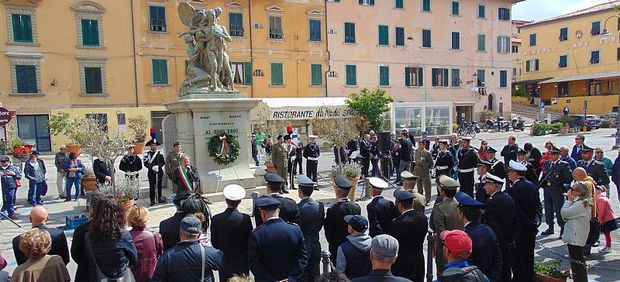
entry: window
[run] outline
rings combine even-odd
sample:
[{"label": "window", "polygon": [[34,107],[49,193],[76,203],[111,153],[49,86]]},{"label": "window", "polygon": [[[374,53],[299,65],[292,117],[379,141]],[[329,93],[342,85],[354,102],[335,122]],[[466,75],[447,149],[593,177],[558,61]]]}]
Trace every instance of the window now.
[{"label": "window", "polygon": [[477,70],[476,76],[477,78],[477,87],[484,87],[485,85],[485,70]]},{"label": "window", "polygon": [[597,21],[592,23],[591,34],[592,35],[599,35],[601,33],[600,26],[600,21]]},{"label": "window", "polygon": [[234,85],[252,85],[252,66],[250,62],[231,62],[231,70],[233,78]]},{"label": "window", "polygon": [[448,69],[434,68],[432,68],[432,86],[441,86],[445,87],[449,86],[448,81]]},{"label": "window", "polygon": [[559,59],[559,67],[562,68],[567,67],[567,55],[561,55]]},{"label": "window", "polygon": [[395,0],[395,8],[399,9],[403,9],[404,7],[404,0]]},{"label": "window", "polygon": [[431,48],[431,30],[422,29],[422,47],[427,48]]},{"label": "window", "polygon": [[316,86],[318,85],[322,85],[322,79],[323,75],[322,70],[322,65],[320,64],[311,64],[311,85]]},{"label": "window", "polygon": [[166,20],[165,7],[163,6],[149,6],[150,27],[150,31],[161,32],[165,32],[167,31],[166,27]]},{"label": "window", "polygon": [[536,46],[537,44],[537,35],[535,34],[530,34],[529,37],[529,46]]},{"label": "window", "polygon": [[102,80],[102,68],[98,67],[84,67],[85,87],[85,94],[99,94],[103,93]]},{"label": "window", "polygon": [[243,20],[243,14],[241,13],[236,13],[230,12],[229,15],[229,28],[230,36],[242,37],[244,35]]},{"label": "window", "polygon": [[517,76],[517,68],[512,68],[512,74],[513,76]]},{"label": "window", "polygon": [[498,11],[498,18],[499,20],[508,21],[510,20],[510,9],[508,8],[499,8]]},{"label": "window", "polygon": [[454,50],[459,50],[460,48],[460,33],[458,32],[452,32],[452,45],[451,49]]},{"label": "window", "polygon": [[35,65],[15,65],[15,73],[16,77],[17,93],[38,93],[36,67]]},{"label": "window", "polygon": [[271,63],[271,85],[283,85],[283,64],[281,63]]},{"label": "window", "polygon": [[357,85],[356,78],[356,65],[346,65],[346,85],[351,86],[355,86]]},{"label": "window", "polygon": [[511,43],[511,37],[507,36],[498,36],[497,43],[498,53],[510,53]]},{"label": "window", "polygon": [[559,82],[557,85],[557,93],[558,97],[565,97],[569,96],[569,82]]},{"label": "window", "polygon": [[405,86],[423,86],[423,68],[405,67]]},{"label": "window", "polygon": [[345,43],[354,43],[356,42],[355,29],[355,23],[345,22]]},{"label": "window", "polygon": [[482,19],[486,18],[486,9],[485,5],[479,5],[478,8],[478,18]]},{"label": "window", "polygon": [[382,86],[388,86],[390,85],[389,80],[389,67],[387,66],[380,66],[379,69],[379,85]]},{"label": "window", "polygon": [[459,87],[461,83],[460,76],[460,69],[452,69],[451,72],[451,86],[454,87]]},{"label": "window", "polygon": [[617,61],[620,61],[620,48],[617,48]]},{"label": "window", "polygon": [[508,72],[505,70],[500,70],[500,87],[507,87],[507,86],[508,76],[507,78]]},{"label": "window", "polygon": [[310,18],[309,23],[310,41],[321,41],[321,20],[315,19],[311,19]]},{"label": "window", "polygon": [[152,78],[153,84],[158,85],[167,85],[168,83],[168,79],[167,60],[165,59],[152,59]]},{"label": "window", "polygon": [[452,1],[451,11],[451,15],[455,15],[456,16],[460,15],[460,3],[457,1]]},{"label": "window", "polygon": [[540,66],[539,59],[532,59],[534,60],[530,60],[526,61],[526,72],[534,71],[538,71]]},{"label": "window", "polygon": [[99,25],[98,20],[88,19],[81,19],[82,35],[82,46],[99,46]]},{"label": "window", "polygon": [[590,81],[589,82],[588,95],[600,95],[601,93],[601,81],[599,80],[592,80]]},{"label": "window", "polygon": [[568,38],[568,28],[566,27],[562,28],[561,27],[559,37],[559,41],[566,41]]},{"label": "window", "polygon": [[598,64],[600,60],[600,51],[598,50],[594,50],[596,51],[591,51],[590,65],[591,64]]},{"label": "window", "polygon": [[519,45],[513,45],[512,48],[512,53],[518,53],[519,51]]},{"label": "window", "polygon": [[373,6],[375,5],[375,0],[359,0],[359,3],[360,5]]},{"label": "window", "polygon": [[21,14],[12,14],[11,19],[13,35],[13,42],[22,43],[33,43],[32,20],[31,15]]},{"label": "window", "polygon": [[388,26],[384,25],[379,25],[378,27],[379,43],[377,44],[384,46],[385,46],[389,45]]},{"label": "window", "polygon": [[486,51],[486,35],[484,34],[478,34],[477,40],[478,38],[477,45],[477,51],[482,52]]},{"label": "window", "polygon": [[431,12],[431,0],[422,0],[422,11],[427,12]]},{"label": "window", "polygon": [[269,33],[270,39],[282,39],[283,37],[282,24],[282,18],[278,16],[270,16],[269,19]]},{"label": "window", "polygon": [[404,46],[405,44],[404,33],[404,28],[402,27],[396,27],[395,30],[395,45],[398,46]]}]

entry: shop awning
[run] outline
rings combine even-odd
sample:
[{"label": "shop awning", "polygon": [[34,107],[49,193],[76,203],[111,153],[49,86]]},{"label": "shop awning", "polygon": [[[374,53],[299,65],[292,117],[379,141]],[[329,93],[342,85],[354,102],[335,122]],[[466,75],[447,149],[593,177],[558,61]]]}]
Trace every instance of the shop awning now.
[{"label": "shop awning", "polygon": [[571,76],[562,77],[558,77],[540,82],[544,84],[549,83],[554,83],[572,81],[585,80],[600,79],[607,78],[620,77],[620,71],[615,71],[617,72],[598,73],[592,74],[587,74]]},{"label": "shop awning", "polygon": [[302,107],[308,107],[331,106],[341,106],[346,105],[346,97],[316,97],[314,98],[263,98],[261,99],[268,107],[273,108],[289,107],[293,106]]},{"label": "shop awning", "polygon": [[524,80],[512,82],[515,84],[524,84],[539,83],[539,82],[547,80],[552,79],[551,77],[548,77],[544,78],[536,79]]}]

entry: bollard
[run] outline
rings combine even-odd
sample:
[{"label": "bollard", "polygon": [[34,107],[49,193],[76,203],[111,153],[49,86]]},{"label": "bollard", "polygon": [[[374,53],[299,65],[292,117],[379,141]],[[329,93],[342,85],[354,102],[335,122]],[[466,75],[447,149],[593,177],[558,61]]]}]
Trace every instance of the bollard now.
[{"label": "bollard", "polygon": [[322,272],[323,274],[331,272],[331,267],[330,252],[327,250],[322,250],[321,255],[322,260],[323,268]]},{"label": "bollard", "polygon": [[254,210],[255,205],[255,201],[260,195],[260,193],[256,191],[255,191],[251,193],[252,201],[252,216],[258,216],[254,214],[255,208]]},{"label": "bollard", "polygon": [[427,273],[426,271],[427,282],[432,282],[433,280],[433,260],[432,253],[433,255],[434,238],[435,240],[434,235],[432,230],[428,230],[427,240],[428,244],[427,257]]}]

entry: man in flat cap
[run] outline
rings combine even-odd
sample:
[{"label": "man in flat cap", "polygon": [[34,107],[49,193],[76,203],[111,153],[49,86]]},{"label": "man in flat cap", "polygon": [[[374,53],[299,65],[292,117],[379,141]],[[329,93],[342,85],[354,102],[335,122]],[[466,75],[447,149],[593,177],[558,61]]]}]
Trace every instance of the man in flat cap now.
[{"label": "man in flat cap", "polygon": [[311,135],[309,144],[307,144],[303,150],[303,157],[306,158],[306,176],[311,179],[315,182],[317,182],[317,176],[318,160],[320,156],[320,149],[316,142],[316,136]]},{"label": "man in flat cap", "polygon": [[325,236],[329,244],[330,258],[332,262],[336,262],[337,248],[346,241],[346,237],[349,235],[347,225],[344,219],[345,216],[350,215],[361,215],[361,207],[356,203],[350,202],[347,196],[353,185],[344,175],[337,175],[335,178],[335,191],[337,202],[327,209],[324,225],[325,231]]},{"label": "man in flat cap", "polygon": [[126,179],[132,181],[136,181],[139,186],[139,173],[143,166],[142,159],[141,161],[140,157],[134,154],[135,145],[131,144],[127,146],[127,152],[125,156],[121,160],[119,165],[119,169],[124,172]]},{"label": "man in flat cap", "polygon": [[543,187],[544,199],[544,208],[545,220],[548,226],[547,230],[541,233],[543,235],[549,235],[554,234],[554,212],[557,219],[558,224],[560,227],[561,234],[563,233],[564,221],[560,213],[561,208],[563,205],[565,200],[563,193],[567,192],[573,179],[569,165],[567,162],[560,160],[560,150],[551,143],[550,154],[550,159],[544,163],[544,172],[539,184],[542,189]]},{"label": "man in flat cap", "polygon": [[536,174],[535,170],[531,163],[527,160],[527,151],[526,151],[522,148],[520,148],[518,152],[517,158],[516,162],[526,167],[525,178],[526,179],[531,182],[538,187],[538,174]]},{"label": "man in flat cap", "polygon": [[502,257],[496,234],[490,226],[480,223],[482,215],[481,209],[483,208],[484,204],[461,192],[457,192],[455,199],[459,202],[459,217],[464,226],[464,230],[471,238],[473,247],[471,256],[468,260],[472,265],[476,265],[491,281],[501,281],[502,261]]},{"label": "man in flat cap", "polygon": [[472,240],[463,230],[455,230],[453,231],[445,231],[440,234],[440,240],[446,243],[442,251],[443,254],[447,259],[446,269],[440,273],[437,281],[460,281],[483,282],[488,281],[488,278],[474,265],[469,266],[468,259],[472,252]]},{"label": "man in flat cap", "polygon": [[388,183],[381,179],[376,177],[369,178],[369,183],[372,188],[371,192],[373,199],[366,207],[370,224],[369,235],[372,237],[386,233],[390,225],[395,218],[400,215],[393,202],[386,199],[381,195],[384,189],[388,188]]},{"label": "man in flat cap", "polygon": [[173,179],[178,168],[181,164],[181,158],[183,155],[182,149],[182,145],[178,142],[174,142],[173,147],[173,151],[168,153],[165,159],[166,163],[165,167],[165,171],[167,178],[171,180],[172,186],[173,194],[177,194],[177,183]]},{"label": "man in flat cap", "polygon": [[582,148],[582,159],[577,162],[577,167],[581,167],[585,169],[588,175],[593,178],[597,185],[608,187],[610,183],[610,179],[605,167],[603,163],[594,159],[594,149],[584,144]]},{"label": "man in flat cap", "polygon": [[[458,203],[454,198],[455,195],[459,186],[459,182],[447,176],[442,175],[439,180],[440,194],[442,201],[434,206],[432,214],[433,229],[435,234],[441,234],[442,231],[448,230],[463,229],[463,225],[458,217]],[[438,273],[443,272],[445,261],[442,251],[442,243],[438,239],[436,242],[436,264]]]},{"label": "man in flat cap", "polygon": [[302,281],[317,281],[320,275],[321,246],[319,237],[319,233],[323,226],[325,214],[324,204],[311,198],[311,196],[317,184],[309,178],[303,175],[299,175],[298,180],[299,186],[298,195],[301,200],[297,205],[300,213],[300,217],[299,224],[305,240],[304,243],[308,256],[308,263],[302,276]]},{"label": "man in flat cap", "polygon": [[[266,187],[267,194],[271,197],[273,197],[281,203],[279,214],[279,216],[283,221],[299,224],[300,213],[298,207],[296,203],[293,199],[287,197],[283,197],[280,193],[283,186],[281,185],[286,181],[280,175],[268,172],[264,176],[265,181],[267,182]],[[257,226],[264,224],[262,219],[257,205],[255,205],[254,210],[254,214],[256,225]]]},{"label": "man in flat cap", "polygon": [[211,237],[211,241],[214,247],[222,251],[224,255],[223,265],[219,272],[220,281],[228,281],[228,279],[236,275],[240,276],[245,275],[249,275],[248,254],[248,238],[253,228],[250,216],[239,211],[238,207],[241,202],[246,196],[246,190],[241,186],[237,184],[228,184],[223,191],[227,208],[224,212],[213,216],[210,227]]},{"label": "man in flat cap", "polygon": [[149,194],[151,206],[155,205],[156,201],[159,203],[165,203],[165,200],[162,196],[162,183],[164,171],[164,166],[166,165],[163,154],[156,148],[160,145],[156,139],[152,139],[145,144],[151,149],[144,155],[144,165],[148,170],[147,175],[149,183]]},{"label": "man in flat cap", "polygon": [[417,177],[408,171],[404,171],[400,174],[403,181],[403,189],[404,189],[410,192],[414,195],[413,208],[415,211],[424,214],[425,212],[425,208],[428,204],[425,199],[424,195],[420,194],[415,190],[415,186],[417,182]]},{"label": "man in flat cap", "polygon": [[368,219],[361,215],[348,215],[344,217],[344,221],[348,224],[348,231],[350,235],[346,236],[346,241],[338,247],[338,251],[336,267],[336,271],[343,273],[350,279],[361,277],[368,275],[372,269],[372,266],[369,255],[372,238],[366,233],[368,229],[369,225]]},{"label": "man in flat cap", "polygon": [[[512,136],[509,136],[507,141],[507,145],[504,146],[501,152],[501,156],[504,157],[504,164],[507,165],[510,160],[515,160],[515,162],[517,158],[518,146],[516,143],[516,137],[511,135]],[[501,175],[497,175],[495,176],[501,177]]]},{"label": "man in flat cap", "polygon": [[462,137],[462,148],[458,152],[458,178],[460,185],[460,190],[466,193],[471,196],[473,196],[474,176],[474,171],[477,165],[478,156],[474,148],[470,144],[471,138],[467,137]]},{"label": "man in flat cap", "polygon": [[372,265],[372,271],[366,276],[357,278],[350,280],[353,282],[373,282],[377,281],[386,282],[407,282],[411,280],[402,277],[394,276],[390,270],[397,258],[399,251],[399,244],[396,239],[389,235],[383,234],[384,235],[379,235],[374,238],[371,243],[370,258]]},{"label": "man in flat cap", "polygon": [[414,160],[416,164],[413,173],[418,176],[417,185],[418,193],[426,195],[425,196],[426,203],[430,202],[431,192],[431,169],[433,168],[434,164],[432,156],[426,148],[426,144],[422,139],[418,143],[418,147],[414,155]]},{"label": "man in flat cap", "polygon": [[394,192],[396,205],[401,215],[395,219],[389,228],[388,234],[397,239],[400,247],[396,261],[392,268],[393,275],[404,277],[414,281],[424,282],[425,267],[423,251],[423,247],[428,228],[428,224],[427,217],[422,213],[415,211],[413,207],[415,195],[410,191],[399,189]]},{"label": "man in flat cap", "polygon": [[448,150],[448,146],[449,140],[445,139],[440,139],[442,140],[438,140],[439,146],[439,151],[435,161],[436,177],[437,181],[441,175],[445,175],[450,176],[452,175],[452,170],[454,167],[454,157],[450,151]]},{"label": "man in flat cap", "polygon": [[480,202],[486,203],[488,196],[484,188],[486,175],[491,169],[492,163],[486,160],[479,159],[478,161],[477,168],[478,180],[475,185],[475,199]]},{"label": "man in flat cap", "polygon": [[486,191],[489,196],[486,206],[486,210],[484,218],[484,222],[492,228],[497,235],[498,240],[502,255],[503,266],[502,267],[501,281],[511,281],[512,274],[512,257],[515,251],[516,241],[519,235],[519,219],[517,215],[517,208],[511,196],[501,191],[505,181],[497,176],[487,173],[485,187]]},{"label": "man in flat cap", "polygon": [[[496,153],[497,151],[492,146],[488,146],[487,149],[487,161],[491,162],[491,167],[489,171],[489,173],[490,173],[504,179],[506,178],[506,170],[505,165],[507,165],[507,162],[506,164],[502,161],[496,158]],[[516,156],[515,154],[515,158],[516,160]]]},{"label": "man in flat cap", "polygon": [[267,196],[262,196],[256,199],[256,205],[259,209],[261,218],[264,224],[259,226],[250,233],[249,240],[249,264],[256,281],[284,281],[282,280],[296,281],[300,278],[307,263],[307,254],[303,243],[304,239],[302,232],[299,226],[293,223],[287,222],[279,218],[279,208],[281,203],[275,198]]},{"label": "man in flat cap", "polygon": [[511,161],[509,163],[508,177],[512,184],[507,192],[513,199],[519,212],[518,213],[520,223],[521,231],[516,242],[516,251],[513,258],[513,273],[515,281],[530,281],[534,275],[533,267],[534,263],[535,238],[538,232],[538,227],[542,220],[542,208],[537,185],[526,179],[526,175],[528,171],[528,167],[522,163]]}]

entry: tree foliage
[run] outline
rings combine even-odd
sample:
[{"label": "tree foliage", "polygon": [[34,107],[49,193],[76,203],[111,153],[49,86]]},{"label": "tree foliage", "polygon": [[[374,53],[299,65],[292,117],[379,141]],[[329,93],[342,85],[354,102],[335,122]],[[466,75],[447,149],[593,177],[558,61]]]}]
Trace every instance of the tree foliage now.
[{"label": "tree foliage", "polygon": [[371,90],[364,88],[358,93],[352,93],[346,102],[349,107],[360,115],[365,123],[367,123],[370,129],[377,131],[383,131],[385,125],[384,122],[383,113],[390,111],[389,103],[393,102],[393,98],[383,89],[379,88]]},{"label": "tree foliage", "polygon": [[[359,129],[361,122],[360,117],[351,117],[349,118],[314,118],[312,121],[313,132],[322,138],[328,140],[333,146],[344,147],[349,141],[358,137]],[[319,111],[326,111],[327,107],[322,106]]]}]

